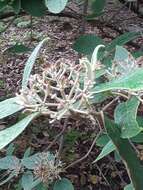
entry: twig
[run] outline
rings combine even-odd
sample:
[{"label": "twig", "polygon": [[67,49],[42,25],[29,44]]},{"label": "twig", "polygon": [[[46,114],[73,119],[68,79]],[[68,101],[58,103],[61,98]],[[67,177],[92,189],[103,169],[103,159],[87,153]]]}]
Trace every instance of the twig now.
[{"label": "twig", "polygon": [[102,111],[105,111],[106,110],[114,103],[120,98],[118,97],[117,97],[111,101],[102,108]]},{"label": "twig", "polygon": [[88,152],[82,157],[74,162],[70,164],[66,167],[63,169],[66,170],[71,167],[72,167],[77,164],[81,162],[88,157],[92,150],[96,142],[96,141],[101,134],[101,131],[99,131],[99,132],[93,141],[91,146]]},{"label": "twig", "polygon": [[65,119],[65,120],[62,131],[58,134],[50,144],[46,149],[47,152],[55,143],[63,134],[67,126],[68,120],[69,119]]},{"label": "twig", "polygon": [[123,178],[121,174],[120,176],[120,173],[115,163],[114,164],[114,160],[109,156],[108,157],[112,164],[115,170],[116,170],[121,181],[124,186],[126,185],[126,183]]},{"label": "twig", "polygon": [[111,186],[107,179],[100,168],[97,164],[96,162],[95,165],[99,172],[101,176],[102,176],[106,183],[109,187],[110,190],[112,190]]},{"label": "twig", "polygon": [[58,159],[60,156],[63,148],[64,140],[64,135],[61,135],[59,142],[59,149],[57,155]]}]

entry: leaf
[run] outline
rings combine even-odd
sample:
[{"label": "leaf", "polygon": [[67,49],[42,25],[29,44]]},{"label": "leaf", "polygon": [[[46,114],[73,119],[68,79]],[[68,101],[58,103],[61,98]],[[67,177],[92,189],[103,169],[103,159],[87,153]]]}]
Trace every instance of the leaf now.
[{"label": "leaf", "polygon": [[23,119],[14,125],[8,128],[1,131],[0,132],[0,149],[4,148],[7,145],[12,141],[20,134],[23,132],[23,131],[27,126],[39,113],[35,112],[37,113],[33,113]]},{"label": "leaf", "polygon": [[5,157],[0,159],[0,169],[5,170],[9,170],[7,169],[11,170],[20,165],[20,162],[18,158],[14,156],[7,156]]},{"label": "leaf", "polygon": [[0,10],[1,10],[7,6],[8,2],[8,0],[3,0],[5,1],[0,1]]},{"label": "leaf", "polygon": [[64,10],[65,7],[68,1],[69,0],[53,0],[55,1],[51,0],[45,0],[45,4],[49,11],[56,14],[57,13],[59,13]]},{"label": "leaf", "polygon": [[142,78],[143,74],[143,70],[142,68],[138,68],[136,69],[131,72],[126,76],[121,76],[121,77],[109,82],[103,83],[97,86],[92,89],[93,94],[95,93],[106,92],[104,91],[115,90],[124,90],[139,91],[143,90],[143,82]]},{"label": "leaf", "polygon": [[12,6],[13,8],[15,13],[18,14],[20,12],[21,6],[21,0],[15,0],[12,2]]},{"label": "leaf", "polygon": [[91,34],[86,34],[88,35],[81,35],[75,42],[73,46],[73,49],[80,53],[82,53],[86,55],[92,54],[94,50],[97,45],[102,45],[100,44],[104,45],[106,43],[103,40],[95,35]]},{"label": "leaf", "polygon": [[17,97],[13,97],[15,98],[12,98],[5,100],[1,102],[0,103],[0,119],[4,118],[13,114],[23,109],[23,106],[20,105],[15,102],[17,102],[19,98]]},{"label": "leaf", "polygon": [[105,6],[106,2],[106,0],[93,0],[91,6],[92,11],[97,14],[98,13],[102,12]]},{"label": "leaf", "polygon": [[137,110],[140,103],[140,102],[136,97],[132,97],[132,98],[125,102],[119,104],[116,108],[114,114],[115,123],[117,123],[120,127],[121,125],[121,137],[124,138],[130,138],[134,136],[135,136],[142,131],[142,128],[140,128],[136,120]]},{"label": "leaf", "polygon": [[112,141],[115,145],[117,150],[121,157],[126,167],[126,168],[131,180],[132,180],[132,183],[135,189],[140,190],[142,190],[143,184],[142,175],[143,177],[143,167],[140,163],[140,161],[128,139],[123,139],[119,136],[121,136],[120,131],[120,127],[112,121],[106,117],[105,118],[105,127],[109,136],[112,140]]},{"label": "leaf", "polygon": [[67,178],[63,178],[60,180],[56,181],[54,185],[53,190],[74,190],[74,188],[70,180],[66,179]]},{"label": "leaf", "polygon": [[6,50],[6,51],[11,53],[15,53],[19,54],[20,53],[24,53],[30,51],[31,49],[22,44],[17,44],[19,43],[16,44],[12,46],[7,49]]},{"label": "leaf", "polygon": [[22,82],[22,88],[26,88],[28,83],[29,77],[32,70],[34,64],[38,55],[39,51],[42,46],[44,42],[48,40],[48,38],[46,38],[40,42],[34,50],[27,61],[25,66],[24,71]]},{"label": "leaf", "polygon": [[97,162],[98,161],[109,154],[115,150],[116,150],[116,148],[114,144],[113,144],[111,140],[103,147],[103,148],[101,152],[93,163]]},{"label": "leaf", "polygon": [[34,16],[40,17],[44,15],[46,11],[46,7],[43,1],[41,0],[32,0],[24,1],[26,0],[21,0],[21,7],[27,12],[31,15]]},{"label": "leaf", "polygon": [[22,177],[21,184],[24,190],[32,190],[33,186],[32,187],[33,180],[33,176],[31,172],[27,172],[23,174]]},{"label": "leaf", "polygon": [[139,32],[125,32],[127,33],[123,34],[111,41],[111,43],[106,46],[106,51],[112,51],[117,45],[121,46],[132,40],[136,39],[137,37],[141,36],[141,33]]},{"label": "leaf", "polygon": [[7,147],[6,152],[6,156],[11,156],[13,153],[15,149],[15,147],[13,143],[12,143]]},{"label": "leaf", "polygon": [[33,169],[40,163],[43,156],[45,157],[45,153],[46,155],[47,158],[50,162],[50,160],[54,160],[55,159],[54,155],[49,152],[46,153],[47,152],[43,153],[37,153],[29,157],[24,157],[22,160],[22,165],[23,165],[28,169]]},{"label": "leaf", "polygon": [[132,184],[130,184],[126,186],[125,185],[124,190],[135,190]]},{"label": "leaf", "polygon": [[143,133],[142,132],[137,135],[131,138],[131,141],[137,143],[143,143]]},{"label": "leaf", "polygon": [[107,134],[102,134],[96,141],[96,145],[100,147],[104,147],[110,140]]}]

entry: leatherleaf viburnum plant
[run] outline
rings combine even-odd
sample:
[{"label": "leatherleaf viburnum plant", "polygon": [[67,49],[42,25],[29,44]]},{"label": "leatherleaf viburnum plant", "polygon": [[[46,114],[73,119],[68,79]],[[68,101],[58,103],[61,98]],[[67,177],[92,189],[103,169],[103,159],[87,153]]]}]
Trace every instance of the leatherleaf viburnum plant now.
[{"label": "leatherleaf viburnum plant", "polygon": [[[42,115],[49,118],[50,124],[60,119],[65,120],[71,117],[83,117],[97,124],[99,131],[94,140],[90,150],[92,149],[94,144],[106,138],[106,142],[100,154],[93,163],[101,159],[110,153],[114,151],[125,164],[131,183],[127,185],[123,189],[142,190],[143,184],[142,176],[143,174],[143,167],[140,163],[140,160],[134,142],[142,142],[143,136],[142,129],[143,120],[138,111],[139,106],[141,106],[143,101],[143,69],[141,66],[141,58],[136,59],[124,48],[120,46],[116,47],[115,55],[110,67],[105,66],[98,59],[99,50],[104,48],[104,45],[98,45],[95,49],[90,60],[83,58],[79,60],[79,64],[70,64],[65,62],[49,64],[43,68],[42,72],[32,75],[31,72],[41,47],[48,39],[44,39],[34,50],[27,62],[24,71],[21,90],[17,93],[15,97],[0,102],[0,119],[1,119],[20,111],[24,112],[26,116],[22,120],[10,127],[0,131],[0,149],[2,149],[14,140],[17,136],[21,134],[32,120]],[[49,152],[37,153],[31,156],[26,154],[21,160],[15,156],[9,155],[0,159],[0,169],[6,171],[8,176],[1,184],[2,185],[14,177],[21,176],[21,188],[28,189],[39,188],[38,186],[42,184],[51,185],[54,190],[62,189],[73,190],[74,188],[72,184],[68,179],[59,177],[61,173],[78,162],[78,160],[68,166],[62,163],[57,156]],[[115,107],[113,117],[109,116],[108,109],[114,102]]]}]

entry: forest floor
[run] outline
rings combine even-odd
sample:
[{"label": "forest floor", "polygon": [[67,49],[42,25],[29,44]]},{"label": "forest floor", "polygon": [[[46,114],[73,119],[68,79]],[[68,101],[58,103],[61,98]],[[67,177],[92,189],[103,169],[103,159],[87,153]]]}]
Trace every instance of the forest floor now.
[{"label": "forest floor", "polygon": [[[13,96],[19,91],[21,82],[24,65],[31,52],[19,54],[17,54],[7,51],[16,42],[20,43],[21,42],[33,49],[37,45],[39,41],[48,36],[50,39],[48,43],[42,49],[36,65],[33,70],[33,72],[39,71],[42,67],[46,67],[47,64],[51,64],[55,62],[67,62],[69,63],[76,62],[79,56],[72,48],[74,41],[80,36],[79,29],[81,26],[81,19],[70,18],[58,16],[45,16],[42,18],[33,18],[32,23],[32,28],[30,25],[30,16],[25,15],[16,19],[12,25],[3,33],[0,36],[0,100]],[[76,190],[121,190],[125,184],[129,182],[123,163],[116,163],[112,154],[106,158],[101,160],[96,164],[92,164],[92,163],[100,152],[100,148],[95,146],[87,159],[76,165],[68,169],[63,175],[71,179],[74,185]],[[110,41],[126,31],[143,31],[143,25],[142,18],[140,18],[126,7],[122,7],[122,5],[118,3],[114,3],[110,0],[105,11],[105,15],[94,22],[85,22],[85,34],[94,34],[103,38],[106,42],[110,42]],[[75,160],[80,158],[86,154],[89,149],[96,134],[96,126],[86,120],[77,120],[73,118],[68,122],[66,131],[62,153],[62,160],[67,165]],[[61,129],[58,123],[50,125],[47,119],[40,118],[35,121],[32,124],[23,134],[14,141],[16,148],[16,155],[21,157],[26,149],[30,146],[33,152],[42,151],[51,143],[55,135],[59,133]],[[137,50],[142,50],[143,38],[139,38],[126,46],[132,51]],[[21,115],[16,116],[12,116],[8,119],[0,122],[0,129],[3,129],[20,119]],[[5,25],[13,18],[9,17],[0,21],[0,25]],[[58,147],[58,142],[49,150],[54,152]],[[12,183],[5,187],[8,190],[13,190],[14,188]],[[79,12],[80,10],[76,5],[72,5],[73,10]],[[4,151],[0,152],[3,156]],[[1,186],[0,189],[4,189]]]}]

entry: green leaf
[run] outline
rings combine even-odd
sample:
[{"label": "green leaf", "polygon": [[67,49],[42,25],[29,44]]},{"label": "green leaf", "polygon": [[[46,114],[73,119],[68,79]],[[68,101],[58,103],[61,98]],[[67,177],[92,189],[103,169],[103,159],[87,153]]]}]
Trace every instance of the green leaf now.
[{"label": "green leaf", "polygon": [[7,156],[5,157],[0,159],[0,169],[5,170],[9,170],[7,169],[11,170],[20,165],[20,162],[18,158],[14,156]]},{"label": "green leaf", "polygon": [[6,156],[10,156],[14,153],[15,147],[13,143],[12,143],[7,147],[6,152]]},{"label": "green leaf", "polygon": [[65,7],[68,1],[69,0],[45,0],[45,4],[49,11],[56,14],[57,13],[59,13],[64,10]]},{"label": "green leaf", "polygon": [[80,53],[82,53],[86,55],[92,54],[94,50],[97,45],[103,45],[106,43],[103,40],[95,35],[91,34],[86,34],[88,35],[81,35],[75,42],[73,46],[73,49]]},{"label": "green leaf", "polygon": [[22,88],[26,88],[28,83],[29,78],[34,64],[38,55],[39,51],[42,46],[44,42],[48,40],[48,38],[46,38],[40,42],[34,50],[27,61],[25,66],[24,71],[22,82]]},{"label": "green leaf", "polygon": [[98,13],[102,12],[105,6],[106,2],[106,0],[92,0],[91,8],[93,12],[97,14]]},{"label": "green leaf", "polygon": [[70,180],[66,179],[67,178],[63,178],[60,180],[56,181],[54,185],[53,190],[74,190],[74,188]]},{"label": "green leaf", "polygon": [[25,53],[31,50],[31,49],[22,44],[17,44],[19,43],[16,44],[12,46],[5,50],[8,52],[13,53],[17,53],[17,54],[21,53]]},{"label": "green leaf", "polygon": [[142,132],[137,135],[131,138],[131,141],[137,143],[143,143],[143,133]]},{"label": "green leaf", "polygon": [[140,102],[136,97],[132,97],[132,98],[125,102],[119,104],[116,108],[114,114],[115,123],[116,123],[121,126],[121,137],[124,138],[130,138],[134,136],[135,136],[142,131],[142,128],[140,128],[136,120],[137,110],[140,103]]},{"label": "green leaf", "polygon": [[111,41],[111,43],[106,46],[106,51],[112,51],[117,45],[121,46],[132,40],[136,39],[137,37],[141,36],[141,32],[125,32],[127,33],[123,34]]},{"label": "green leaf", "polygon": [[135,190],[132,184],[130,184],[126,186],[125,185],[124,190]]},{"label": "green leaf", "polygon": [[143,184],[142,175],[143,177],[143,167],[140,163],[140,161],[136,154],[136,153],[132,147],[128,139],[122,139],[121,137],[120,130],[119,126],[112,121],[106,117],[105,118],[105,127],[109,136],[112,140],[112,141],[116,147],[116,148],[122,159],[125,164],[126,168],[131,180],[132,180],[132,183],[135,189],[140,190],[142,190]]},{"label": "green leaf", "polygon": [[110,140],[103,148],[101,152],[93,163],[94,163],[98,161],[109,154],[115,150],[116,150],[116,148],[112,141]]},{"label": "green leaf", "polygon": [[13,97],[15,98],[12,98],[5,100],[1,102],[0,103],[0,119],[1,119],[8,116],[13,114],[23,109],[23,106],[20,105],[15,102],[17,102],[19,98],[17,97]]},{"label": "green leaf", "polygon": [[[42,157],[43,153],[37,153],[29,157],[24,157],[22,160],[22,165],[23,165],[28,169],[33,169],[38,166],[36,165],[41,162]],[[48,160],[51,161],[49,160],[54,160],[55,159],[54,155],[49,152],[46,153],[46,152],[44,154],[45,157],[45,154],[48,154],[46,155]]]},{"label": "green leaf", "polygon": [[39,113],[35,112],[37,113],[33,113],[23,119],[14,125],[8,128],[1,131],[0,132],[0,149],[4,148],[7,145],[12,141],[20,134],[22,133],[27,126]]},{"label": "green leaf", "polygon": [[15,13],[18,14],[20,12],[21,6],[21,0],[15,0],[12,2],[12,6],[13,8]]},{"label": "green leaf", "polygon": [[119,78],[117,78],[117,79],[110,82],[103,83],[93,88],[92,91],[94,93],[98,93],[107,91],[112,90],[125,90],[138,91],[143,90],[143,82],[142,78],[143,74],[143,70],[142,68],[138,68],[136,69],[131,72],[126,76],[122,76]]},{"label": "green leaf", "polygon": [[96,145],[100,147],[104,147],[110,140],[110,139],[107,134],[102,134],[96,141]]},{"label": "green leaf", "polygon": [[43,1],[41,0],[32,0],[24,1],[26,0],[21,0],[21,7],[28,13],[33,16],[35,16],[40,17],[44,15],[46,11],[46,7]]},{"label": "green leaf", "polygon": [[8,0],[2,0],[4,1],[0,1],[0,10],[1,10],[7,6],[8,2]]},{"label": "green leaf", "polygon": [[33,180],[33,176],[31,172],[27,172],[22,175],[22,179],[21,184],[24,190],[32,190],[33,186],[32,187]]}]

